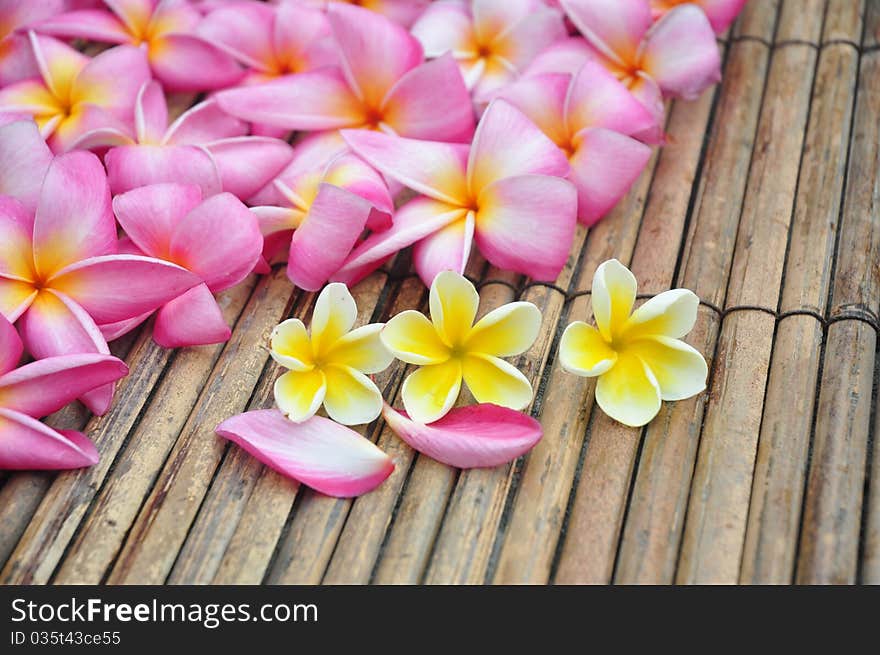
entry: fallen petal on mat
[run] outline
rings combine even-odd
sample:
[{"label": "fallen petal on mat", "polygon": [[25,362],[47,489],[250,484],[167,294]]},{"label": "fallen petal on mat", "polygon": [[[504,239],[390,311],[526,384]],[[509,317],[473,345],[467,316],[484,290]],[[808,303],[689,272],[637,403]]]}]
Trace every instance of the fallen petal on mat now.
[{"label": "fallen petal on mat", "polygon": [[371,491],[386,479],[395,468],[391,458],[358,433],[327,418],[315,416],[301,423],[295,423],[287,418],[277,409],[251,411],[229,418],[217,427],[217,434],[236,443],[262,462],[279,472],[320,492],[335,497],[355,497]]},{"label": "fallen petal on mat", "polygon": [[417,451],[443,463],[462,469],[492,467],[510,462],[527,452],[543,437],[543,431],[539,422],[531,416],[518,411],[496,405],[485,403],[454,409],[436,422],[426,424],[416,423],[404,413],[384,404],[383,415],[387,423],[398,436]]}]

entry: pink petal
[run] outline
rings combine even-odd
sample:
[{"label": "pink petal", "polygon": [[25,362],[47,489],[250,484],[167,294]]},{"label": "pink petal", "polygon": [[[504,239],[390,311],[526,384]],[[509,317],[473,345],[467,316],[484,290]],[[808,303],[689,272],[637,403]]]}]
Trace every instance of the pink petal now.
[{"label": "pink petal", "polygon": [[82,9],[63,13],[39,22],[35,27],[36,31],[54,36],[72,39],[81,39],[107,43],[122,44],[130,41],[131,37],[126,28],[112,13],[98,9]]},{"label": "pink petal", "polygon": [[0,314],[4,315],[7,320],[14,323],[29,308],[36,297],[37,291],[33,288],[33,284],[29,282],[23,282],[5,277],[0,274]]},{"label": "pink petal", "polygon": [[170,255],[172,237],[176,229],[184,220],[188,213],[201,203],[202,195],[198,186],[168,183],[140,187],[114,197],[113,202],[113,209],[122,228],[140,251],[128,254],[144,254],[154,257],[167,259]]},{"label": "pink petal", "polygon": [[78,432],[62,430],[57,431],[24,414],[0,408],[0,469],[13,470],[43,470],[72,469],[94,465],[99,461],[99,455],[94,446],[85,436]]},{"label": "pink petal", "polygon": [[450,270],[463,274],[467,265],[472,248],[475,225],[473,212],[468,212],[466,217],[448,225],[416,243],[413,249],[413,260],[415,269],[426,286],[430,287],[436,276],[443,271]]},{"label": "pink petal", "polygon": [[567,36],[567,31],[561,15],[557,10],[546,7],[537,7],[529,11],[526,17],[520,20],[509,29],[498,35],[493,43],[493,50],[496,55],[502,57],[518,71],[522,72],[533,59],[542,51],[559,40]]},{"label": "pink petal", "polygon": [[291,243],[287,271],[289,279],[297,286],[308,291],[316,291],[322,288],[331,276],[338,271],[356,243],[365,226],[371,211],[371,205],[361,197],[334,185],[322,183],[303,223],[294,233]]},{"label": "pink petal", "polygon": [[657,124],[654,115],[619,81],[603,66],[597,62],[587,61],[572,81],[566,103],[565,120],[571,135],[589,127],[605,128],[631,136],[651,129]]},{"label": "pink petal", "polygon": [[490,43],[516,27],[519,23],[544,8],[543,3],[535,0],[480,0],[472,3],[472,11],[476,38],[483,43]]},{"label": "pink petal", "polygon": [[72,92],[80,103],[94,103],[111,113],[115,118],[130,124],[133,118],[134,106],[140,89],[150,78],[150,71],[144,50],[133,46],[123,45],[111,48],[95,56],[82,70],[76,78]]},{"label": "pink petal", "polygon": [[643,51],[641,63],[642,67],[657,83],[664,93],[694,101],[707,87],[721,80],[720,55],[713,30],[702,10],[694,5],[686,4],[675,8],[664,16],[650,31]]},{"label": "pink petal", "polygon": [[12,197],[0,195],[0,277],[5,277],[17,281],[29,281],[34,278],[33,251],[32,243],[33,229],[33,214],[24,208],[22,204]]},{"label": "pink petal", "polygon": [[473,20],[470,12],[464,3],[452,1],[432,2],[424,12],[412,26],[411,32],[419,41],[423,47],[426,57],[435,58],[450,52],[458,54],[470,53],[477,54],[473,50],[476,43],[473,28]]},{"label": "pink petal", "polygon": [[633,137],[650,144],[662,144],[664,140],[665,107],[661,90],[654,80],[642,72],[630,87],[630,91],[637,100],[648,109],[649,113],[653,116],[655,123],[652,127],[632,134]]},{"label": "pink petal", "polygon": [[218,292],[240,283],[253,269],[263,248],[263,241],[256,216],[236,198],[228,193],[222,193],[209,198],[190,211],[174,232],[170,246],[170,259],[198,275],[213,292]]},{"label": "pink petal", "polygon": [[188,347],[226,342],[231,337],[231,332],[213,295],[204,283],[191,289],[177,298],[167,303],[158,311],[153,332],[154,341],[159,345],[168,348]]},{"label": "pink petal", "polygon": [[160,80],[165,88],[172,91],[200,91],[224,88],[235,84],[243,77],[244,72],[230,56],[201,38],[190,34],[174,33],[152,39],[150,51],[150,63],[155,77]]},{"label": "pink petal", "polygon": [[109,343],[131,332],[140,326],[153,315],[153,311],[151,311],[125,321],[98,326],[101,333],[105,340]]},{"label": "pink petal", "polygon": [[132,32],[137,32],[148,24],[157,4],[157,0],[104,0],[104,2],[128,28]]},{"label": "pink petal", "polygon": [[597,128],[584,130],[580,135],[580,145],[571,160],[572,169],[569,178],[578,190],[578,220],[590,227],[612,209],[631,187],[644,169],[651,155],[651,148],[632,138],[610,130]]},{"label": "pink petal", "polygon": [[402,138],[365,130],[345,130],[341,134],[352,150],[384,174],[397,180],[406,186],[420,193],[447,203],[464,205],[469,201],[465,178],[465,164],[467,156],[467,147],[462,145]]},{"label": "pink petal", "polygon": [[0,314],[0,376],[15,368],[22,356],[23,352],[23,344],[17,332],[10,322]]},{"label": "pink petal", "polygon": [[342,56],[343,69],[347,80],[363,102],[369,107],[379,107],[392,87],[406,72],[423,62],[422,50],[417,40],[403,28],[380,15],[359,7],[333,3],[327,8],[327,17]]},{"label": "pink petal", "polygon": [[31,31],[28,34],[34,54],[34,58],[39,68],[41,76],[46,86],[56,98],[69,98],[73,82],[78,74],[91,60],[83,54],[64,43],[51,37],[38,35]]},{"label": "pink petal", "polygon": [[620,63],[634,61],[639,45],[653,21],[649,4],[646,0],[561,0],[561,4],[570,19],[588,41],[606,56]]},{"label": "pink petal", "polygon": [[222,109],[232,115],[245,120],[288,129],[303,130],[324,130],[363,125],[367,120],[363,107],[338,69],[330,68],[288,76],[265,84],[228,90],[217,94],[216,98]]},{"label": "pink petal", "polygon": [[198,35],[223,50],[248,67],[267,72],[271,72],[270,64],[274,62],[275,56],[273,45],[273,30],[275,19],[275,10],[271,6],[261,3],[240,3],[212,11],[200,23],[197,31]]},{"label": "pink petal", "polygon": [[227,114],[219,105],[215,99],[210,99],[196,105],[186,111],[170,125],[161,143],[172,145],[201,145],[217,140],[247,135],[247,125],[242,121]]},{"label": "pink petal", "polygon": [[232,417],[217,427],[217,434],[236,443],[266,465],[324,494],[339,497],[351,497],[363,494],[376,487],[390,475],[394,468],[392,460],[369,441],[353,430],[318,415],[300,424],[287,420],[279,410],[258,410]]},{"label": "pink petal", "polygon": [[276,138],[253,136],[242,136],[212,142],[204,146],[212,155],[220,173],[223,189],[241,199],[246,199],[252,196],[278,175],[290,161],[293,155],[293,149],[285,142]]},{"label": "pink petal", "polygon": [[557,144],[562,145],[569,143],[570,135],[564,122],[565,104],[572,76],[562,73],[547,73],[528,77],[524,77],[503,87],[495,96],[502,99],[517,108]]},{"label": "pink petal", "polygon": [[339,53],[332,38],[329,23],[324,12],[305,7],[293,2],[283,2],[277,6],[274,23],[273,44],[277,62],[286,65],[289,70],[305,71],[315,69],[325,65],[338,65],[340,61]]},{"label": "pink petal", "polygon": [[477,246],[489,262],[498,267],[522,273],[542,282],[556,279],[566,262],[572,243],[576,224],[577,194],[571,183],[560,178],[540,175],[527,175],[503,179],[485,188],[480,196],[475,235]]},{"label": "pink petal", "polygon": [[495,181],[513,176],[537,174],[563,177],[568,174],[569,165],[564,155],[550,139],[520,111],[503,100],[495,100],[489,106],[478,125],[468,163],[468,178],[470,189],[476,194]]},{"label": "pink petal", "polygon": [[165,97],[161,87],[157,82],[151,81],[142,86],[138,94],[135,109],[135,128],[138,141],[142,143],[158,143],[163,137],[168,125],[168,109]]},{"label": "pink petal", "polygon": [[448,54],[408,71],[391,90],[385,103],[383,115],[384,122],[398,134],[405,137],[451,142],[470,142],[474,131],[474,113],[472,104],[458,65],[451,55]]},{"label": "pink petal", "polygon": [[110,255],[87,259],[67,267],[54,276],[50,281],[52,290],[61,292],[71,297],[99,324],[107,324],[126,320],[155,309],[201,282],[196,276],[179,266],[162,260],[133,255]]},{"label": "pink petal", "polygon": [[125,363],[110,355],[84,353],[51,357],[30,363],[0,377],[0,396],[3,408],[20,412],[36,418],[43,417],[60,409],[90,391],[112,383],[127,375],[129,371]]},{"label": "pink petal", "polygon": [[460,207],[424,197],[419,197],[410,201],[398,209],[393,225],[385,231],[374,233],[357,246],[337,273],[333,276],[332,280],[354,284],[365,274],[373,270],[370,265],[378,266],[390,256],[452,223],[465,218],[467,210]]},{"label": "pink petal", "polygon": [[602,57],[583,37],[570,37],[563,40],[559,40],[536,56],[523,72],[523,76],[539,75],[545,73],[566,73],[572,75],[576,74],[586,61]]},{"label": "pink petal", "polygon": [[54,153],[63,153],[79,149],[96,149],[134,143],[131,115],[124,122],[105,109],[95,104],[81,104],[74,115],[64,120],[58,115],[59,122],[53,132],[47,138],[47,142]]},{"label": "pink petal", "polygon": [[34,220],[34,257],[38,270],[44,275],[50,274],[71,263],[87,258],[113,252],[116,242],[116,227],[111,208],[110,192],[104,170],[97,156],[87,152],[75,151],[55,158],[49,167],[42,188]]},{"label": "pink petal", "polygon": [[[16,197],[31,213],[36,209],[40,189],[47,170],[52,159],[52,154],[40,135],[35,123],[29,120],[11,122],[0,127],[0,161],[8,163],[0,168],[0,194]],[[14,165],[8,164],[15,161]]]},{"label": "pink petal", "polygon": [[[722,34],[732,23],[746,4],[746,0],[697,0],[696,2],[704,11],[716,34]],[[672,8],[665,0],[651,0],[652,9],[655,20],[660,18]]]},{"label": "pink petal", "polygon": [[197,185],[205,197],[219,193],[222,189],[219,171],[212,157],[204,149],[194,146],[163,146],[133,145],[113,148],[105,156],[108,180],[113,194],[119,194],[142,186],[163,183],[175,183]]},{"label": "pink petal", "polygon": [[517,411],[491,404],[480,404],[453,409],[438,421],[427,425],[417,423],[409,419],[405,413],[393,409],[385,403],[382,414],[390,428],[404,441],[414,449],[442,463],[459,468],[476,468],[497,466],[513,461],[533,448],[543,435],[540,423],[529,415]]},{"label": "pink petal", "polygon": [[327,182],[347,190],[365,199],[378,211],[376,216],[371,216],[378,224],[367,223],[370,229],[387,229],[391,224],[389,215],[394,212],[394,204],[388,187],[381,175],[361,158],[352,153],[348,152],[336,156],[328,166],[323,179]]},{"label": "pink petal", "polygon": [[0,58],[0,87],[31,78],[37,78],[40,74],[31,45],[27,37],[21,34],[13,34],[5,38],[2,45],[3,52]]}]

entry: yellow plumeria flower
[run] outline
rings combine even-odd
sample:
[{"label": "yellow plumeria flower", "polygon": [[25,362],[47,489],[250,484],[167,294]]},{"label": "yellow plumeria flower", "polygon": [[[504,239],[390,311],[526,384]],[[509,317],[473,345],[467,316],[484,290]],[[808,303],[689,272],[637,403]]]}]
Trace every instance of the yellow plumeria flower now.
[{"label": "yellow plumeria flower", "polygon": [[530,382],[519,370],[501,358],[518,355],[526,351],[535,341],[541,324],[541,313],[533,303],[514,302],[491,311],[474,325],[479,303],[479,296],[473,284],[458,273],[447,271],[437,275],[431,287],[429,301],[431,321],[418,311],[405,311],[392,318],[381,332],[381,341],[399,360],[422,366],[405,379],[401,392],[405,409],[410,418],[420,423],[431,423],[443,417],[453,406],[459,395],[463,378],[478,403],[491,403],[518,410],[525,408],[532,401],[533,393]]},{"label": "yellow plumeria flower", "polygon": [[598,405],[612,418],[628,426],[640,427],[652,420],[660,410],[661,400],[672,401],[688,398],[705,390],[708,371],[706,361],[699,352],[679,339],[691,331],[696,320],[699,301],[694,293],[686,289],[674,289],[655,296],[633,312],[632,308],[636,298],[637,282],[632,273],[615,258],[599,266],[594,276],[592,287],[592,306],[597,328],[580,321],[570,324],[563,334],[560,346],[560,359],[563,369],[580,376],[597,377],[596,398]]},{"label": "yellow plumeria flower", "polygon": [[384,325],[380,323],[366,325],[352,330],[357,317],[357,306],[345,284],[333,283],[325,287],[317,299],[309,333],[300,319],[289,319],[274,328],[271,339],[271,354],[275,361],[289,370],[275,381],[274,392],[277,405],[292,421],[301,422],[311,418],[323,404],[328,416],[336,422],[346,425],[369,423],[378,417],[382,408],[382,395],[368,375],[380,372],[389,366],[393,357],[382,344],[379,335]]}]

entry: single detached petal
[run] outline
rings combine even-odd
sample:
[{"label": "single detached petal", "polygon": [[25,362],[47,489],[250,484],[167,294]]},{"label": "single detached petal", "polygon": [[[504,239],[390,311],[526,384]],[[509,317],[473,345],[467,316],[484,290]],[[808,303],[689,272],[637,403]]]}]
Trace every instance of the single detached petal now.
[{"label": "single detached petal", "polygon": [[211,90],[223,88],[233,85],[243,77],[243,71],[230,56],[201,38],[190,34],[174,33],[155,38],[150,43],[150,63],[154,74],[166,89],[173,91],[184,91]]},{"label": "single detached petal", "polygon": [[273,410],[258,410],[235,416],[222,423],[216,430],[219,435],[236,443],[268,466],[325,494],[337,497],[351,497],[366,493],[376,487],[390,475],[394,468],[392,460],[369,441],[350,429],[323,417],[314,417],[307,422],[294,423],[286,419],[281,412]]},{"label": "single detached petal", "polygon": [[475,238],[478,247],[487,260],[498,267],[523,273],[537,280],[547,281],[556,279],[568,258],[576,227],[577,193],[572,183],[560,178],[543,175],[523,175],[499,180],[484,189],[479,198]]},{"label": "single detached petal", "polygon": [[83,434],[72,431],[57,431],[24,414],[6,409],[0,407],[0,469],[11,470],[41,470],[74,469],[92,465],[98,462],[99,456],[93,444]]},{"label": "single detached petal", "polygon": [[220,308],[207,285],[200,284],[162,306],[157,314],[153,332],[154,342],[166,348],[177,348],[220,343],[227,341],[231,335],[231,331],[223,316]]},{"label": "single detached petal", "polygon": [[631,313],[637,291],[637,282],[634,276],[625,266],[615,259],[611,259],[601,264],[596,271],[593,278],[591,293],[592,308],[598,328],[603,338],[610,343],[614,337],[618,336]]},{"label": "single detached petal", "polygon": [[447,414],[458,398],[462,381],[462,365],[458,359],[450,359],[443,363],[424,366],[409,375],[402,385],[401,394],[407,413],[414,421],[425,424],[434,422]]},{"label": "single detached petal", "polygon": [[450,356],[450,349],[440,338],[433,323],[429,319],[419,312],[414,310],[406,310],[391,318],[381,331],[380,338],[386,349],[399,359],[407,363],[419,365],[431,365],[446,362]]},{"label": "single detached petal", "polygon": [[353,368],[336,364],[324,367],[327,389],[324,401],[324,408],[331,419],[344,425],[358,425],[372,422],[381,414],[382,396],[375,384],[365,375]]},{"label": "single detached petal", "polygon": [[80,9],[59,14],[41,21],[35,26],[39,32],[53,36],[72,39],[81,39],[107,43],[121,44],[129,42],[131,37],[124,24],[111,13],[98,9]]},{"label": "single detached petal", "polygon": [[653,114],[618,80],[600,63],[593,61],[587,61],[572,80],[565,106],[565,123],[570,134],[575,134],[586,128],[604,128],[628,135],[638,134],[655,126],[656,120]]},{"label": "single detached petal", "polygon": [[656,336],[638,340],[628,345],[627,352],[632,352],[646,364],[653,374],[659,386],[662,399],[668,401],[682,400],[698,394],[706,388],[708,369],[706,361],[697,350],[680,340],[661,336]]},{"label": "single detached petal", "polygon": [[220,107],[216,99],[212,98],[196,105],[184,112],[169,126],[162,139],[162,144],[185,145],[201,145],[223,139],[247,135],[247,126],[243,121],[228,114]]},{"label": "single detached petal", "polygon": [[544,434],[538,420],[520,412],[490,404],[480,404],[452,410],[439,420],[429,425],[418,423],[387,405],[383,409],[383,416],[391,429],[412,448],[442,463],[459,468],[495,467],[512,461],[531,450]]},{"label": "single detached petal", "polygon": [[437,333],[446,345],[452,348],[462,345],[472,328],[479,305],[479,295],[474,285],[461,274],[451,271],[446,271],[438,274],[431,284],[429,298],[430,315]]},{"label": "single detached petal", "polygon": [[16,281],[33,281],[35,277],[32,240],[33,232],[33,213],[24,207],[22,203],[13,197],[0,195],[0,275]]},{"label": "single detached petal", "polygon": [[596,401],[605,413],[619,422],[631,427],[640,427],[651,421],[659,412],[661,405],[661,395],[658,383],[653,373],[638,355],[623,351],[619,356],[612,368],[599,377],[596,387]]},{"label": "single detached petal", "polygon": [[0,161],[14,164],[4,165],[0,171],[0,194],[15,197],[31,212],[35,211],[38,201],[40,189],[53,155],[43,140],[35,123],[30,120],[18,120],[0,126]]},{"label": "single detached petal", "polygon": [[500,358],[472,353],[464,357],[462,364],[464,380],[475,399],[481,403],[490,403],[518,410],[526,408],[532,401],[533,391],[529,380],[515,366]]},{"label": "single detached petal", "polygon": [[291,146],[280,139],[256,136],[242,136],[212,142],[206,145],[206,149],[211,153],[219,170],[223,189],[241,199],[246,199],[252,196],[280,173],[292,158],[293,152]]},{"label": "single detached petal", "polygon": [[202,200],[200,187],[189,184],[165,183],[143,186],[115,196],[112,203],[113,209],[119,223],[127,235],[142,253],[156,258],[169,259],[173,234],[184,219]]},{"label": "single detached petal", "polygon": [[10,322],[0,315],[0,375],[4,374],[16,367],[22,357],[23,351],[23,344],[16,330]]},{"label": "single detached petal", "polygon": [[390,365],[394,358],[393,354],[382,344],[380,334],[385,326],[379,323],[374,323],[357,328],[337,340],[327,351],[326,357],[335,364],[355,369],[366,374],[374,374],[383,371]]},{"label": "single detached petal", "polygon": [[274,386],[274,395],[275,401],[279,408],[291,421],[300,422],[307,420],[313,416],[321,406],[324,400],[326,392],[326,382],[324,374],[318,368],[307,371],[288,371],[277,379]]},{"label": "single detached petal", "polygon": [[589,42],[606,56],[620,64],[635,60],[639,45],[653,20],[649,3],[645,0],[560,0],[560,3],[573,23]]},{"label": "single detached petal", "polygon": [[679,338],[687,334],[693,327],[696,320],[699,304],[699,298],[692,292],[686,289],[673,289],[659,294],[650,299],[637,309],[622,327],[622,334],[628,339],[634,339],[644,336],[653,336],[658,335],[673,338]]},{"label": "single detached petal", "polygon": [[444,271],[453,271],[461,274],[465,271],[472,248],[475,226],[474,212],[469,211],[464,218],[452,223],[428,236],[416,243],[413,249],[413,260],[415,269],[426,286],[430,286],[437,275]]},{"label": "single detached petal", "polygon": [[468,335],[464,345],[469,352],[481,353],[498,357],[509,357],[521,354],[530,348],[537,338],[541,327],[542,316],[540,311],[532,302],[511,302],[493,310],[478,321]]},{"label": "single detached petal", "polygon": [[133,145],[116,147],[110,150],[105,156],[108,180],[113,194],[119,194],[143,186],[162,183],[175,183],[195,185],[200,188],[203,196],[207,197],[220,192],[222,187],[220,176],[216,163],[211,155],[203,149],[195,146],[163,146]]},{"label": "single detached petal", "polygon": [[322,290],[316,301],[311,323],[311,336],[314,352],[318,354],[326,353],[341,337],[351,331],[357,318],[357,309],[355,301],[346,285],[339,283],[331,283]]},{"label": "single detached petal", "polygon": [[274,328],[271,336],[270,351],[273,359],[282,366],[294,371],[310,371],[314,366],[313,352],[310,338],[304,324],[300,319],[292,318],[284,321]]},{"label": "single detached petal", "polygon": [[604,339],[596,328],[581,321],[575,321],[566,328],[561,339],[559,349],[559,358],[563,369],[573,374],[585,377],[594,377],[606,373],[617,361],[617,354]]},{"label": "single detached petal", "polygon": [[472,17],[467,7],[463,2],[450,1],[432,2],[411,28],[411,32],[424,48],[425,56],[429,58],[436,58],[450,52],[458,56],[469,55],[476,56],[478,52]]}]

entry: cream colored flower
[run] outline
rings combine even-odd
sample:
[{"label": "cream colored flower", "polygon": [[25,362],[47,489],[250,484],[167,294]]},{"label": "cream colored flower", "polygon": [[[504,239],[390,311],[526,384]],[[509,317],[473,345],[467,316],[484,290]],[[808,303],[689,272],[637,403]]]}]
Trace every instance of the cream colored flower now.
[{"label": "cream colored flower", "polygon": [[494,309],[474,325],[479,303],[479,296],[473,284],[458,273],[446,271],[437,275],[431,287],[429,300],[431,321],[418,311],[405,311],[392,318],[381,332],[381,338],[386,347],[401,361],[421,366],[405,380],[402,389],[403,404],[410,418],[420,423],[431,423],[443,417],[453,406],[459,395],[463,379],[478,403],[490,403],[518,410],[525,408],[532,401],[533,393],[530,382],[519,370],[501,358],[518,355],[526,351],[534,342],[540,329],[541,313],[533,303],[516,302]]},{"label": "cream colored flower", "polygon": [[599,405],[609,416],[628,426],[640,427],[652,420],[660,410],[661,400],[672,401],[688,398],[705,390],[708,371],[706,361],[699,352],[679,339],[692,329],[696,319],[699,301],[694,293],[685,289],[674,289],[655,296],[633,312],[637,283],[632,273],[615,258],[600,265],[595,274],[592,286],[592,305],[597,328],[580,321],[570,324],[564,332],[560,346],[560,361],[564,369],[579,376],[597,377],[596,398]]},{"label": "cream colored flower", "polygon": [[384,325],[379,323],[366,325],[352,330],[358,313],[355,302],[345,284],[333,283],[325,287],[318,297],[313,315],[310,335],[300,319],[290,319],[275,327],[271,339],[271,353],[275,361],[289,370],[275,382],[274,393],[277,405],[292,421],[301,422],[311,418],[323,404],[328,416],[336,422],[346,425],[369,423],[378,417],[382,408],[382,396],[375,384],[367,375],[380,372],[389,366],[393,358],[382,344],[379,335]]}]

